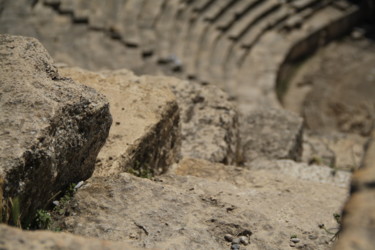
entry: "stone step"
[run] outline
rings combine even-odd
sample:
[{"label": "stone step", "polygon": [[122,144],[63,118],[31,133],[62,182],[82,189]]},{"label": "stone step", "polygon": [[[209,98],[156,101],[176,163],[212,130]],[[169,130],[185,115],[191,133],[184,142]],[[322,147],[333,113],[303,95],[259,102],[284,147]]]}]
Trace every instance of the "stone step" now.
[{"label": "stone step", "polygon": [[204,11],[202,10],[199,17],[191,20],[191,24],[189,30],[188,39],[187,43],[185,47],[185,56],[184,56],[186,67],[186,74],[191,78],[195,78],[197,72],[196,61],[198,60],[201,43],[202,39],[203,39],[206,28],[211,23],[206,22],[204,16],[211,11],[214,10],[216,5],[220,6],[220,3],[225,3],[225,1],[221,1],[215,2],[211,1],[205,8]]},{"label": "stone step", "polygon": [[275,11],[275,13],[268,17],[263,19],[254,26],[247,32],[244,35],[240,42],[242,47],[247,48],[249,48],[254,45],[254,44],[257,40],[266,30],[275,26],[281,22],[286,19],[292,14],[291,10],[288,7],[284,6]]},{"label": "stone step", "polygon": [[209,21],[212,22],[215,20],[223,13],[228,9],[233,2],[236,2],[233,0],[221,0],[217,2],[207,11],[207,12],[202,15],[205,17],[203,17],[205,21]]},{"label": "stone step", "polygon": [[155,24],[160,14],[161,10],[164,0],[154,0],[150,1],[145,1],[141,12],[139,18],[139,24],[138,22],[140,32],[141,42],[141,47],[143,54],[152,54],[156,47],[156,43],[158,42],[156,35],[155,28]]},{"label": "stone step", "polygon": [[62,13],[69,13],[73,14],[75,5],[75,0],[61,0],[61,2],[59,6],[59,11]]},{"label": "stone step", "polygon": [[172,37],[174,34],[174,24],[176,23],[170,20],[174,20],[177,15],[179,8],[179,2],[172,0],[166,0],[165,5],[158,21],[155,28],[157,33],[158,41],[157,45],[156,54],[157,59],[161,62],[165,62],[170,61],[172,42]]},{"label": "stone step", "polygon": [[227,58],[222,66],[222,71],[224,72],[223,77],[223,78],[227,84],[232,84],[227,86],[225,89],[228,90],[231,95],[235,95],[234,91],[233,90],[232,85],[235,86],[235,83],[233,79],[235,79],[240,67],[240,62],[242,58],[246,55],[247,51],[247,50],[242,47],[240,43],[235,43],[229,51],[227,57]]},{"label": "stone step", "polygon": [[320,0],[297,0],[299,1],[294,1],[290,3],[296,10],[300,11],[309,7],[317,3],[318,2],[323,2]]},{"label": "stone step", "polygon": [[200,1],[196,1],[192,4],[192,8],[194,12],[201,12],[205,11],[206,7],[207,8],[215,2],[218,1],[224,1],[222,0],[198,0]]},{"label": "stone step", "polygon": [[203,21],[204,20],[200,18],[200,19],[195,20],[195,22],[191,25],[187,43],[185,47],[184,59],[185,65],[186,63],[185,73],[189,76],[194,77],[192,76],[196,76],[196,59],[198,56],[199,51],[200,47],[200,42],[203,36],[207,26],[209,25],[208,23]]},{"label": "stone step", "polygon": [[90,0],[76,0],[74,3],[74,9],[73,18],[74,22],[83,22],[87,23],[89,19],[90,14],[90,10],[89,6],[91,2]]},{"label": "stone step", "polygon": [[217,28],[221,30],[227,30],[235,21],[237,19],[244,14],[247,10],[251,8],[255,5],[261,2],[261,0],[245,0],[241,1],[238,1],[233,5],[231,9],[228,10],[228,14],[217,23]]},{"label": "stone step", "polygon": [[239,68],[247,54],[251,53],[251,48],[265,32],[287,18],[291,14],[291,10],[286,6],[281,6],[283,7],[277,9],[272,15],[267,18],[263,18],[258,22],[246,33],[241,38],[227,54],[227,59],[225,60],[223,72],[225,72],[224,79],[227,81],[234,78]]},{"label": "stone step", "polygon": [[61,0],[43,0],[43,4],[48,5],[56,6],[57,5],[61,4]]},{"label": "stone step", "polygon": [[270,0],[256,6],[248,12],[247,12],[243,18],[238,20],[230,29],[228,35],[230,39],[236,40],[238,39],[257,22],[258,22],[273,12],[278,8],[280,7],[281,3],[277,0]]},{"label": "stone step", "polygon": [[109,97],[110,109],[113,120],[113,125],[109,132],[109,137],[106,143],[100,152],[96,161],[94,176],[109,176],[130,170],[139,171],[139,174],[159,174],[166,171],[166,168],[176,160],[178,156],[180,148],[180,130],[178,125],[179,117],[179,112],[176,100],[174,95],[167,86],[153,82],[146,82],[141,79],[128,70],[108,71],[97,73],[84,70],[77,68],[59,68],[62,75],[73,79],[78,82],[89,86]]},{"label": "stone step", "polygon": [[171,41],[170,46],[171,44],[170,51],[169,49],[171,59],[174,61],[172,68],[179,71],[183,65],[184,53],[185,48],[188,38],[188,34],[190,23],[191,18],[193,15],[193,10],[184,4],[181,5],[174,22],[174,26],[171,35]]},{"label": "stone step", "polygon": [[[307,19],[304,22],[301,28],[293,30],[288,33],[280,33],[276,30],[271,30],[263,35],[243,61],[236,80],[238,83],[238,92],[239,108],[246,112],[257,102],[262,104],[266,99],[268,103],[277,103],[275,92],[275,83],[284,76],[279,74],[281,66],[286,59],[293,60],[300,58],[336,36],[349,27],[345,25],[347,22],[342,23],[342,28],[337,21],[346,18],[353,18],[358,12],[358,8],[353,5],[353,8],[345,12],[341,11],[336,8],[327,5],[325,8],[320,9]],[[260,100],[257,93],[262,93],[263,100]],[[249,79],[254,79],[249,87]],[[252,91],[254,94],[250,99],[249,95]],[[257,63],[262,60],[261,64]],[[247,95],[243,94],[247,91]]]},{"label": "stone step", "polygon": [[[119,18],[121,24],[121,18],[117,16],[117,12],[115,10],[117,9],[110,9],[109,7],[114,2],[112,1],[91,0],[93,1],[90,1],[89,10],[89,27],[93,29],[97,29],[104,30],[108,29],[109,25],[109,19],[114,19]],[[123,6],[119,7],[118,5],[118,10],[122,10]],[[121,25],[117,28],[120,29]],[[120,33],[122,30],[117,31]]]},{"label": "stone step", "polygon": [[139,18],[138,18],[142,10],[143,5],[145,0],[128,0],[126,3],[124,10],[122,14],[122,21],[126,24],[122,26],[123,30],[122,30],[121,34],[123,34],[123,41],[124,41],[126,45],[133,47],[138,47],[140,44],[140,39],[141,41],[138,25]]},{"label": "stone step", "polygon": [[291,16],[282,24],[281,24],[283,29],[289,30],[295,28],[297,28],[303,24],[305,20],[312,16],[315,13],[326,6],[330,4],[330,3],[335,0],[330,0],[326,1],[320,1],[310,2],[310,5],[306,5],[302,8],[300,8],[296,11],[297,13]]},{"label": "stone step", "polygon": [[334,7],[344,11],[349,9],[352,5],[351,3],[346,0],[335,0],[337,1],[333,1],[333,5]]},{"label": "stone step", "polygon": [[210,63],[210,71],[211,77],[216,80],[214,81],[219,81],[223,76],[224,73],[222,69],[228,54],[232,47],[234,43],[231,40],[227,39],[223,33],[219,38],[215,43],[213,47],[212,52],[209,63]]},{"label": "stone step", "polygon": [[200,80],[203,82],[207,83],[212,82],[210,76],[210,71],[211,65],[210,60],[215,43],[219,38],[221,34],[221,32],[217,30],[213,25],[210,26],[207,26],[206,30],[204,31],[204,35],[201,42],[200,48],[196,62],[197,62],[197,74]]},{"label": "stone step", "polygon": [[211,55],[215,54],[214,47],[215,49],[215,44],[219,39],[222,32],[216,29],[216,25],[221,23],[222,21],[232,17],[236,11],[236,9],[240,9],[242,1],[232,0],[226,10],[221,14],[220,14],[215,22],[211,26],[207,26],[206,30],[205,30],[202,38],[200,42],[199,51],[197,54],[196,62],[197,74],[199,78],[202,82],[210,82],[213,80],[210,75],[211,59]]}]

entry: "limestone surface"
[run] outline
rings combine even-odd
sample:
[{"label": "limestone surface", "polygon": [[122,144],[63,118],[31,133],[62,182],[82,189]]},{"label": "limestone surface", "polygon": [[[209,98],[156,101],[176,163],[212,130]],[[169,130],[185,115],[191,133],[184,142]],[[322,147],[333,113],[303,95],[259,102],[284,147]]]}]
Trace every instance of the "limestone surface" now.
[{"label": "limestone surface", "polygon": [[146,82],[136,76],[130,71],[126,70],[110,71],[104,71],[97,73],[91,72],[76,68],[61,68],[60,71],[63,76],[70,77],[76,81],[94,88],[108,97],[110,104],[110,110],[114,120],[114,124],[111,129],[109,137],[105,145],[99,154],[96,166],[95,175],[106,176],[130,170],[135,171],[139,175],[148,175],[159,174],[165,172],[169,166],[179,159],[181,138],[180,139],[179,111],[175,97],[168,87],[157,82],[150,80]]},{"label": "limestone surface", "polygon": [[[52,59],[44,48],[36,39],[30,38],[6,35],[0,35],[0,177],[4,182],[3,189],[5,216],[5,220],[18,225],[22,220],[26,223],[31,219],[36,208],[43,208],[53,196],[68,185],[88,178],[92,175],[97,154],[105,142],[112,122],[108,102],[103,95],[99,94],[93,89],[60,76],[54,66]],[[18,213],[14,212],[15,206],[19,206]],[[14,216],[11,220],[11,210]]]},{"label": "limestone surface", "polygon": [[239,162],[239,149],[240,145],[239,134],[238,114],[235,104],[229,100],[229,96],[223,91],[215,85],[202,85],[195,82],[180,80],[176,78],[161,76],[145,76],[141,78],[146,82],[166,84],[172,90],[175,95],[180,109],[182,142],[181,153],[183,157],[190,157],[204,159],[209,161],[230,164],[234,164]]},{"label": "limestone surface", "polygon": [[244,162],[250,162],[256,159],[291,159],[297,161],[301,159],[302,149],[302,142],[303,120],[293,113],[279,109],[266,109],[259,109],[244,115],[241,125],[241,142],[243,146],[243,156]]},{"label": "limestone surface", "polygon": [[133,250],[140,249],[123,242],[113,242],[77,236],[67,233],[56,233],[49,231],[23,231],[19,229],[1,224],[0,229],[1,240],[0,241],[0,248],[9,250],[28,249],[55,249],[74,250],[78,249],[91,250],[91,249],[96,250],[126,249]]},{"label": "limestone surface", "polygon": [[319,180],[301,180],[285,173],[276,173],[265,170],[248,170],[243,168],[212,163],[197,159],[184,159],[167,175],[160,176],[151,180],[138,178],[125,173],[121,174],[115,178],[96,177],[89,180],[76,194],[71,202],[69,215],[61,220],[59,226],[68,231],[76,234],[110,240],[125,240],[135,246],[166,249],[229,249],[231,243],[225,241],[224,235],[231,233],[234,237],[244,235],[251,241],[249,246],[241,246],[241,249],[288,249],[291,235],[297,235],[300,240],[299,246],[306,249],[329,249],[331,245],[331,235],[317,226],[323,222],[328,229],[338,227],[331,214],[339,212],[347,191],[345,187],[338,186],[334,183],[323,183]]},{"label": "limestone surface", "polygon": [[343,211],[342,232],[338,242],[334,248],[338,250],[355,249],[374,249],[375,241],[373,236],[375,232],[375,212],[374,208],[375,204],[375,190],[374,186],[375,178],[375,131],[373,131],[371,139],[361,169],[355,172],[352,179],[351,190],[351,195],[346,204]]}]

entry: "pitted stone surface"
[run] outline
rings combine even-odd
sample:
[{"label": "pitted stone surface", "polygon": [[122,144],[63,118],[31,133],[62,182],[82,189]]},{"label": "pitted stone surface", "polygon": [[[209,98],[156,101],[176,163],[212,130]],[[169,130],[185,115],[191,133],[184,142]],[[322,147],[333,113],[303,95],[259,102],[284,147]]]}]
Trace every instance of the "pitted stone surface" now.
[{"label": "pitted stone surface", "polygon": [[245,163],[247,164],[256,159],[291,159],[297,161],[301,159],[302,149],[302,141],[303,119],[292,113],[279,109],[260,109],[244,115],[241,125],[241,142],[243,146],[243,158]]},{"label": "pitted stone surface", "polygon": [[175,97],[168,87],[151,79],[146,82],[141,79],[128,70],[108,71],[104,71],[97,73],[91,72],[76,68],[61,68],[60,71],[63,76],[70,77],[76,81],[94,88],[108,97],[110,104],[110,110],[114,120],[109,137],[105,145],[99,154],[96,166],[95,175],[106,176],[134,169],[143,172],[138,174],[159,174],[165,172],[169,166],[179,159],[181,138],[180,139],[179,111]]},{"label": "pitted stone surface", "polygon": [[66,233],[56,233],[48,231],[23,231],[19,229],[1,224],[0,227],[0,236],[1,234],[0,248],[9,250],[28,249],[55,249],[74,250],[78,249],[89,250],[111,250],[124,249],[135,250],[140,249],[123,242],[113,242],[102,240],[81,237]]},{"label": "pitted stone surface", "polygon": [[226,93],[216,86],[212,85],[205,86],[193,82],[185,81],[170,77],[158,76],[146,76],[142,77],[145,82],[166,84],[172,90],[176,97],[181,113],[182,157],[190,157],[199,158],[215,162],[230,164],[238,163],[239,159],[239,149],[240,145],[239,138],[239,132],[238,115],[235,104],[231,101]]},{"label": "pitted stone surface", "polygon": [[[0,140],[0,179],[4,179],[4,205],[11,206],[10,201],[18,200],[20,204],[21,221],[31,219],[36,208],[44,207],[49,200],[63,188],[72,183],[87,179],[92,175],[97,154],[105,142],[112,121],[107,100],[93,89],[60,76],[53,65],[53,61],[45,49],[36,39],[16,36],[0,35],[0,127],[1,131]],[[5,209],[5,221],[10,220],[10,209]]]},{"label": "pitted stone surface", "polygon": [[339,212],[347,193],[347,189],[330,183],[322,183],[318,180],[301,180],[287,174],[272,172],[265,170],[248,170],[243,168],[212,163],[197,159],[184,159],[173,169],[172,174],[157,177],[153,180],[141,179],[124,173],[114,178],[91,178],[76,194],[71,204],[72,208],[69,216],[60,221],[60,226],[75,234],[113,240],[125,240],[136,246],[166,249],[230,249],[230,244],[223,239],[226,234],[236,235],[250,231],[250,246],[241,246],[241,249],[288,249],[291,235],[297,234],[301,241],[300,245],[313,249],[331,249],[329,241],[332,236],[319,228],[318,224],[324,223],[328,228],[337,226],[331,214]]}]

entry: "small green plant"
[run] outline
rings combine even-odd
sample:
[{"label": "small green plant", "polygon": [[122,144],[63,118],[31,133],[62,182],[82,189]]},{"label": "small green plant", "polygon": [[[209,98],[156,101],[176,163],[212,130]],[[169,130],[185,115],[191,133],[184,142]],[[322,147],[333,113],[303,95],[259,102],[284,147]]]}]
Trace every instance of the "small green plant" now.
[{"label": "small green plant", "polygon": [[133,167],[132,167],[128,169],[127,168],[127,172],[134,175],[138,177],[150,179],[155,175],[150,167],[141,165],[139,161],[136,161]]},{"label": "small green plant", "polygon": [[334,213],[333,216],[337,223],[341,226],[341,215],[337,213]]},{"label": "small green plant", "polygon": [[62,192],[60,191],[53,196],[47,204],[45,209],[40,209],[36,211],[33,221],[25,228],[30,229],[37,229],[57,231],[61,231],[59,227],[53,228],[54,219],[56,214],[63,215],[67,212],[69,202],[72,198],[76,190],[75,188],[76,184],[70,184],[67,189],[62,193],[64,194],[61,198],[54,202],[55,206],[53,209],[46,209],[50,204],[56,197],[60,196]]},{"label": "small green plant", "polygon": [[75,186],[77,186],[73,183],[69,185],[69,186],[65,192],[65,194],[59,199],[58,203],[59,204],[54,207],[53,211],[57,212],[58,214],[63,215],[67,212],[67,205],[72,198],[76,190],[75,191]]},{"label": "small green plant", "polygon": [[[319,227],[319,228],[324,230],[327,234],[330,234],[334,236],[331,239],[331,241],[335,241],[338,238],[342,228],[342,224],[341,215],[337,213],[334,213],[333,216],[338,225],[338,228],[328,229],[326,228],[324,224],[320,224]],[[336,231],[333,231],[334,230]]]},{"label": "small green plant", "polygon": [[314,165],[312,164],[318,165],[322,165],[323,163],[323,162],[322,158],[316,155],[314,155],[309,161],[309,165]]},{"label": "small green plant", "polygon": [[298,235],[294,234],[290,236],[290,239],[297,238],[297,236]]},{"label": "small green plant", "polygon": [[34,226],[37,229],[50,229],[50,226],[52,222],[52,218],[51,215],[48,211],[39,209],[41,210],[37,210],[35,219]]}]

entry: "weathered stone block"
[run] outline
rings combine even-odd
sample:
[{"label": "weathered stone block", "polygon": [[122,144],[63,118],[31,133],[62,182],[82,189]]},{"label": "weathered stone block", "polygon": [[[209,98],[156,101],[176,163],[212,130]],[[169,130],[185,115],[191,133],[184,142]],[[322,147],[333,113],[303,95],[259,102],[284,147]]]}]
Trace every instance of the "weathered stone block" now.
[{"label": "weathered stone block", "polygon": [[108,103],[104,97],[91,88],[74,82],[68,79],[60,77],[56,69],[52,64],[52,59],[44,48],[36,39],[5,35],[0,35],[0,179],[4,179],[4,220],[9,221],[12,200],[20,202],[20,210],[16,220],[11,222],[17,224],[21,221],[29,222],[35,209],[42,208],[63,188],[72,183],[87,179],[92,175],[97,154],[107,138],[109,129],[112,121]]},{"label": "weathered stone block", "polygon": [[302,142],[303,120],[299,117],[290,112],[279,109],[258,109],[248,114],[244,115],[241,132],[241,138],[243,145],[244,162],[249,162],[259,158],[270,159],[285,159],[300,160],[302,152]]},{"label": "weathered stone block", "polygon": [[173,77],[157,76],[144,76],[143,79],[147,82],[157,82],[165,85],[171,88],[176,97],[180,109],[182,142],[181,153],[183,157],[191,157],[203,159],[214,162],[218,162],[228,164],[233,164],[238,163],[239,148],[240,146],[239,133],[238,114],[235,104],[229,100],[229,95],[216,86],[212,85],[203,86],[197,83],[178,79]]},{"label": "weathered stone block", "polygon": [[119,173],[126,171],[134,171],[136,175],[147,177],[165,172],[170,165],[179,159],[181,143],[179,121],[179,110],[175,97],[168,87],[151,79],[147,82],[136,76],[130,71],[126,70],[110,71],[95,73],[76,68],[61,68],[60,71],[62,75],[73,78],[75,81],[83,83],[94,88],[108,97],[110,104],[111,113],[115,122],[110,131],[109,139],[99,154],[95,175],[106,176]]}]

